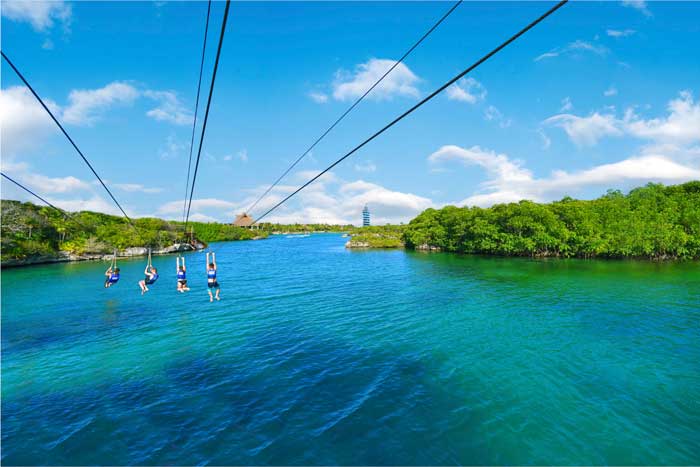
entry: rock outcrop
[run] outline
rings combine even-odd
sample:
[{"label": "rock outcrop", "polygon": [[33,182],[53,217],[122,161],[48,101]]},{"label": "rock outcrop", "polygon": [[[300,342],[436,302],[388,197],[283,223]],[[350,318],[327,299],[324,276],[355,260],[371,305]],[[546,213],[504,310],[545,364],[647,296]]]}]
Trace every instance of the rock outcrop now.
[{"label": "rock outcrop", "polygon": [[427,244],[420,244],[422,245],[417,245],[415,246],[415,250],[422,251],[436,252],[440,252],[441,248],[439,247]]},{"label": "rock outcrop", "polygon": [[346,248],[370,248],[370,244],[369,242],[361,241],[357,241],[349,240],[345,245]]}]

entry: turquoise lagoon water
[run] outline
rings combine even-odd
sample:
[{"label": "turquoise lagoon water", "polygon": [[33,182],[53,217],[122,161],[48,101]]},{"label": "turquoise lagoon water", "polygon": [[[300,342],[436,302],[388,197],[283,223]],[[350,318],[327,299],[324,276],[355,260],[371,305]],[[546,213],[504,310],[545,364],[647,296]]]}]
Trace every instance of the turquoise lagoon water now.
[{"label": "turquoise lagoon water", "polygon": [[2,273],[2,464],[482,464],[700,464],[700,264],[594,261],[542,261],[388,251],[346,251],[340,235],[326,235],[216,244],[223,301],[209,304],[205,286],[203,252],[186,255],[192,292],[182,295],[175,292],[174,257],[153,258],[163,277],[142,297],[136,283],[142,274],[144,260],[122,261],[122,281],[109,291],[102,288],[103,263],[53,265],[7,270]]}]

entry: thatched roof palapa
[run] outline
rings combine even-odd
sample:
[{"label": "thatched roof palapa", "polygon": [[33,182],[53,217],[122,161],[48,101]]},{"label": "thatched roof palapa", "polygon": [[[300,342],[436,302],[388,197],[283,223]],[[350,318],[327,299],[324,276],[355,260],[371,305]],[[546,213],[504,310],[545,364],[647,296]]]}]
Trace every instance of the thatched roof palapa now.
[{"label": "thatched roof palapa", "polygon": [[237,216],[233,223],[234,226],[243,227],[249,227],[254,223],[254,219],[246,213],[242,213]]}]

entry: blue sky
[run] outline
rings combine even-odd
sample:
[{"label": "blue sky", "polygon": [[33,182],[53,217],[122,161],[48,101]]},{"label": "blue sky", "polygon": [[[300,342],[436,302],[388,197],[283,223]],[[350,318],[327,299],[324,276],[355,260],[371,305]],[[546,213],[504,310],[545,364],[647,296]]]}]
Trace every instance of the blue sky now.
[{"label": "blue sky", "polygon": [[[610,188],[627,189],[652,181],[672,184],[700,178],[700,40],[700,2],[571,2],[470,75],[385,133],[269,217],[282,222],[361,222],[361,208],[368,203],[376,223],[407,221],[423,209],[451,204],[484,206],[523,199],[547,201],[569,196],[592,199]],[[130,214],[177,219],[181,216],[206,2],[2,2],[2,48],[56,113]],[[193,219],[227,221],[246,208],[304,149],[451,6],[446,2],[232,3],[193,204]],[[465,2],[274,190],[252,214],[258,214],[547,9],[552,3]],[[3,60],[2,67],[2,170],[62,207],[117,213],[80,159]],[[213,3],[203,91],[207,91],[225,3]],[[29,199],[13,187],[2,184],[2,198]]]}]

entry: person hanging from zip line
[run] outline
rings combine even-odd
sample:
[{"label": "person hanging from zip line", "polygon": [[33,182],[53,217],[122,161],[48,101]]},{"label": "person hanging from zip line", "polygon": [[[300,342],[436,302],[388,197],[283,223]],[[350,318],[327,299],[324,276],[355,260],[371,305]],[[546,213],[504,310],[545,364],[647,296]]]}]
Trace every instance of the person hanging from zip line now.
[{"label": "person hanging from zip line", "polygon": [[[177,290],[182,293],[191,289],[187,285],[186,273],[185,258],[178,256],[176,259],[177,286]],[[180,264],[180,259],[182,259],[182,264]]]},{"label": "person hanging from zip line", "polygon": [[[210,298],[210,302],[213,302],[214,298],[216,298],[216,300],[220,300],[220,286],[217,280],[217,268],[215,256],[215,252],[211,252],[211,263],[209,257],[210,253],[208,251],[206,255],[207,271],[207,277],[208,293]],[[215,291],[215,296],[211,293],[213,288]]]},{"label": "person hanging from zip line", "polygon": [[110,266],[105,273],[106,278],[104,283],[104,287],[108,288],[115,284],[119,281],[120,277],[120,268],[117,267],[116,258],[116,248]]},{"label": "person hanging from zip line", "polygon": [[151,260],[151,252],[149,248],[148,263],[144,271],[145,277],[143,280],[139,281],[139,287],[140,285],[142,295],[149,290],[147,286],[154,284],[157,280],[159,276],[155,267],[153,267]]},{"label": "person hanging from zip line", "polygon": [[116,267],[116,268],[109,267],[105,273],[106,279],[104,283],[104,288],[108,288],[115,284],[119,281],[120,277],[120,268]]}]

